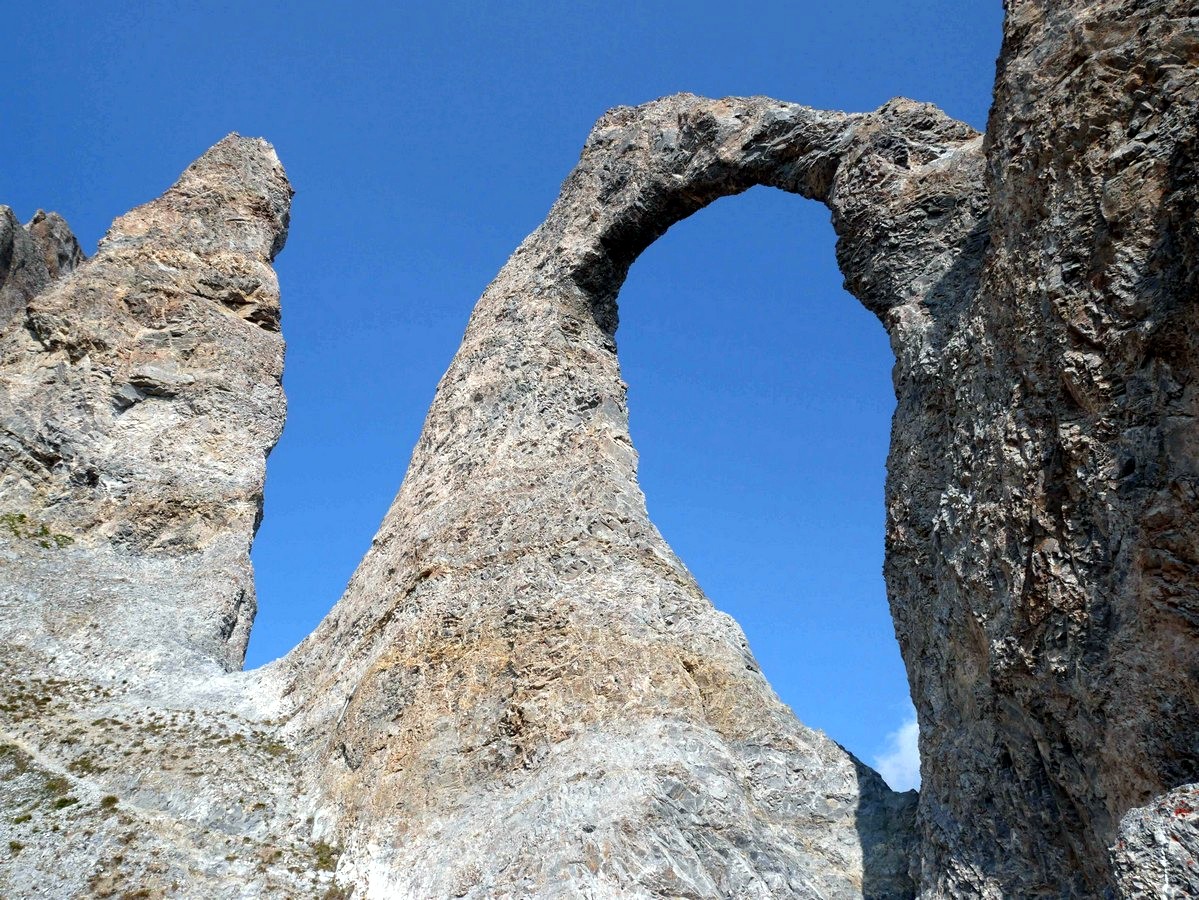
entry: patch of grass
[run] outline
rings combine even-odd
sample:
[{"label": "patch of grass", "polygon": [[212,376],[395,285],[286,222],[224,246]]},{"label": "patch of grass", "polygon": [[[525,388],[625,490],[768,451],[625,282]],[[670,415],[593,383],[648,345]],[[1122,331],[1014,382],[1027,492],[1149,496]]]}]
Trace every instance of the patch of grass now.
[{"label": "patch of grass", "polygon": [[104,771],[103,767],[98,766],[92,758],[86,755],[73,760],[67,767],[73,774],[82,775],[90,775],[99,773]]},{"label": "patch of grass", "polygon": [[273,740],[262,743],[262,750],[268,755],[272,757],[278,757],[284,755],[288,752],[288,748],[283,744]]},{"label": "patch of grass", "polygon": [[14,512],[0,513],[0,531],[7,531],[13,539],[33,541],[44,549],[62,549],[74,542],[74,538],[65,534],[53,533],[46,524],[35,522],[26,513]]},{"label": "patch of grass", "polygon": [[8,845],[11,853],[15,856],[19,854],[24,849],[24,845],[19,842],[14,840],[10,840]]},{"label": "patch of grass", "polygon": [[72,796],[66,796],[57,798],[51,805],[54,810],[60,810],[75,804],[79,803],[79,799]]},{"label": "patch of grass", "polygon": [[323,841],[318,841],[312,845],[312,850],[315,861],[316,870],[331,871],[335,870],[338,859],[341,853],[341,849],[330,845]]},{"label": "patch of grass", "polygon": [[25,774],[29,769],[29,757],[16,746],[9,744],[0,744],[0,759],[8,762],[13,768],[13,775],[17,776]]},{"label": "patch of grass", "polygon": [[62,795],[67,793],[70,788],[70,783],[67,778],[60,776],[51,776],[44,781],[43,789],[48,793],[54,795]]},{"label": "patch of grass", "polygon": [[27,515],[23,513],[8,513],[0,514],[0,525],[7,529],[13,537],[22,537],[24,527],[28,519]]},{"label": "patch of grass", "polygon": [[12,822],[15,825],[19,825],[28,822],[32,819],[32,815],[29,813],[25,813],[13,817]]},{"label": "patch of grass", "polygon": [[106,795],[101,799],[100,804],[101,808],[108,810],[112,810],[117,806],[119,801],[117,797],[113,795]]}]

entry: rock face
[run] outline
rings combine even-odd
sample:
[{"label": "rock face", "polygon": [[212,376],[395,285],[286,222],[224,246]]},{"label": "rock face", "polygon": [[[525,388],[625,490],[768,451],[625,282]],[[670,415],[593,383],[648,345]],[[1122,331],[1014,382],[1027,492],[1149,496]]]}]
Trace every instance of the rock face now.
[{"label": "rock face", "polygon": [[1119,837],[1113,849],[1113,860],[1120,895],[1126,897],[1152,897],[1175,898],[1199,896],[1199,785],[1190,783],[1155,799],[1150,805],[1130,810],[1121,820]]},{"label": "rock face", "polygon": [[953,304],[929,310],[940,331],[929,346],[926,382],[905,386],[900,358],[895,432],[889,465],[886,581],[920,719],[923,772],[921,882],[932,893],[999,896],[1099,895],[1112,881],[1107,851],[1125,811],[1199,776],[1199,534],[1196,351],[1199,248],[1196,217],[1199,9],[1179,2],[1012,2],[1009,6],[986,147],[986,187],[990,210],[977,283]]},{"label": "rock face", "polygon": [[[231,136],[203,156],[164,197],[118,220],[94,258],[81,266],[62,220],[0,218],[0,301],[10,310],[0,338],[0,637],[5,653],[0,805],[12,856],[0,862],[0,893],[21,897],[144,890],[182,895],[445,897],[864,897],[1186,896],[1196,892],[1199,755],[1199,487],[1195,388],[1199,241],[1199,10],[1179,0],[1010,0],[989,130],[982,136],[931,107],[899,99],[868,115],[825,112],[763,98],[672,97],[607,113],[597,124],[545,223],[522,244],[482,297],[435,399],[402,488],[345,595],[313,635],[276,666],[239,673],[254,601],[247,553],[260,510],[264,458],[282,426],[280,307],[270,262],[286,235],[290,188],[268,144]],[[897,404],[887,488],[887,588],[922,727],[923,793],[899,795],[835,743],[799,723],[767,686],[736,624],[713,608],[645,515],[616,353],[617,293],[635,257],[680,218],[759,183],[827,204],[847,285],[889,331]]]},{"label": "rock face", "polygon": [[279,694],[267,673],[239,673],[255,607],[248,550],[260,516],[265,457],[283,426],[282,359],[277,282],[269,263],[285,240],[291,189],[271,146],[262,141],[229,136],[192,165],[164,196],[117,219],[92,260],[50,283],[51,264],[64,274],[74,243],[55,217],[36,218],[11,246],[68,249],[21,253],[22,273],[43,259],[41,292],[22,302],[0,337],[0,781],[1,897],[319,895],[329,883],[330,850],[313,844],[291,760],[272,723]]},{"label": "rock face", "polygon": [[[80,657],[78,664],[192,670],[203,660],[222,670],[240,669],[255,607],[248,551],[261,511],[266,455],[283,427],[282,360],[277,281],[269,262],[285,238],[291,192],[279,163],[264,143],[230,137],[192,165],[164,197],[117,219],[88,264],[32,298],[0,342],[6,389],[0,396],[0,484],[5,512],[51,528],[71,543],[61,552],[4,569],[28,616],[36,608],[43,627]],[[35,217],[27,235],[44,273],[71,268],[78,248],[60,218]]]},{"label": "rock face", "polygon": [[72,271],[85,260],[76,238],[60,215],[39,210],[26,227],[21,226],[11,208],[0,205],[0,327],[6,326],[24,307],[28,300],[46,288],[51,281]]},{"label": "rock face", "polygon": [[[981,171],[980,136],[929,107],[899,101],[868,117],[830,114],[764,99],[714,101],[683,95],[635,109],[616,109],[599,121],[545,224],[525,241],[476,306],[459,352],[441,383],[403,487],[361,567],[330,617],[288,660],[297,691],[312,697],[291,723],[300,739],[323,749],[312,761],[330,828],[358,864],[348,871],[377,896],[577,896],[589,890],[709,897],[905,895],[913,798],[893,795],[871,772],[822,735],[802,727],[769,689],[735,624],[714,609],[649,521],[639,488],[615,346],[616,294],[636,255],[673,223],[714,199],[763,182],[829,202],[845,228],[887,229],[896,209],[877,201],[895,191],[922,197],[963,189]],[[877,152],[898,141],[930,165],[914,176],[907,168],[878,169]],[[931,246],[974,227],[971,205],[921,236]],[[858,250],[879,272],[890,271],[885,241]],[[912,251],[935,275],[954,260]]]}]

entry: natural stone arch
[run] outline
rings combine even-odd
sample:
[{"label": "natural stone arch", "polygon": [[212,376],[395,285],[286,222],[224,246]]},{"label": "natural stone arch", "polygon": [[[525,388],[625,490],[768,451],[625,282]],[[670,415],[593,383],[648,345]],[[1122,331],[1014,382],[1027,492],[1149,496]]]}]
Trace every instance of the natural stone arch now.
[{"label": "natural stone arch", "polygon": [[[381,895],[904,895],[915,878],[924,897],[1199,893],[1194,864],[1199,767],[1199,586],[1199,357],[1196,43],[1192,2],[1010,0],[988,136],[905,100],[860,117],[820,113],[767,100],[672,98],[603,119],[555,209],[488,288],[438,393],[401,493],[344,598],[310,639],[277,666],[237,673],[253,603],[247,552],[260,509],[264,455],[282,424],[277,292],[270,261],[286,235],[291,188],[269,144],[230,136],[200,158],[165,196],[119,219],[95,257],[69,273],[71,249],[53,234],[37,263],[38,229],[0,236],[11,320],[0,332],[0,494],[8,510],[0,576],[5,791],[71,784],[86,800],[58,810],[75,827],[52,830],[10,820],[55,868],[5,858],[0,871],[28,895],[84,892],[86,873],[109,867],[102,887],[169,888],[168,863],[211,897],[242,889],[244,874],[264,896],[318,894],[331,851],[311,840],[345,841],[338,877]],[[888,468],[886,578],[927,758],[915,856],[911,803],[776,702],[732,622],[715,612],[644,515],[612,336],[618,284],[636,252],[681,215],[756,180],[821,198],[831,209],[848,286],[885,323],[895,351],[896,410]],[[149,710],[159,768],[132,757]],[[265,812],[225,816],[257,795]],[[116,817],[99,799],[121,791]],[[100,751],[111,770],[81,762]]]},{"label": "natural stone arch", "polygon": [[[803,723],[825,733],[881,773],[894,790],[918,789],[915,718],[883,580],[885,468],[895,401],[891,378],[895,358],[879,320],[845,290],[835,262],[835,238],[826,206],[771,187],[759,186],[717,200],[671,227],[638,257],[618,293],[617,355],[627,392],[631,441],[638,453],[638,476],[650,519],[714,604],[738,623],[771,686]],[[911,721],[907,775],[882,760],[901,724]]]},{"label": "natural stone arch", "polygon": [[[573,891],[594,880],[613,889],[746,896],[790,886],[829,895],[906,893],[912,804],[829,740],[799,724],[765,683],[736,624],[713,608],[649,520],[639,487],[615,345],[616,297],[634,258],[674,223],[716,199],[762,183],[829,204],[852,286],[888,327],[907,358],[918,358],[929,335],[924,294],[893,289],[887,278],[918,257],[933,292],[960,263],[954,250],[929,255],[930,243],[952,248],[976,228],[981,205],[962,198],[964,185],[977,184],[979,136],[929,106],[899,100],[870,115],[827,113],[763,98],[709,100],[680,94],[639,108],[612,110],[597,123],[546,222],[524,242],[479,300],[456,358],[442,380],[401,491],[341,603],[291,659],[305,696],[317,700],[301,717],[314,736],[331,734],[320,765],[326,814],[341,839],[359,848],[363,823],[439,821],[436,835],[411,827],[371,866],[373,890],[438,895],[484,870],[476,890]],[[918,246],[904,245],[921,202],[949,210],[932,228],[922,221]],[[600,871],[578,870],[576,834],[590,834],[602,822],[602,832],[581,839]],[[595,772],[631,766],[637,777],[604,787]],[[487,799],[487,812],[455,813],[461,794]],[[704,816],[722,821],[720,837],[699,825]],[[522,872],[519,882],[495,881],[499,870]]]}]

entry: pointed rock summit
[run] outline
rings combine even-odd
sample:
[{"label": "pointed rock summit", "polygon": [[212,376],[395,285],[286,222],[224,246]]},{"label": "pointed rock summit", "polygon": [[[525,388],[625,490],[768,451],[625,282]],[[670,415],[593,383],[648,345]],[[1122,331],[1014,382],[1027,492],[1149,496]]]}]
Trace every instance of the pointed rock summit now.
[{"label": "pointed rock summit", "polygon": [[193,164],[164,196],[117,219],[92,259],[77,268],[79,248],[60,218],[39,215],[15,241],[24,267],[41,264],[43,290],[35,291],[0,336],[5,389],[0,395],[0,494],[5,514],[24,518],[22,528],[48,529],[61,536],[61,551],[48,555],[35,543],[12,541],[0,550],[11,558],[0,570],[3,595],[12,607],[0,629],[30,627],[56,638],[51,655],[73,672],[118,666],[139,670],[240,669],[255,607],[249,549],[261,512],[265,457],[283,429],[284,408],[278,286],[270,262],[286,238],[291,189],[272,148],[266,142],[230,135]]},{"label": "pointed rock summit", "polygon": [[6,328],[32,297],[46,288],[50,282],[71,272],[84,261],[84,255],[74,235],[63,218],[57,214],[38,210],[31,221],[22,227],[11,208],[0,204],[0,329]]}]

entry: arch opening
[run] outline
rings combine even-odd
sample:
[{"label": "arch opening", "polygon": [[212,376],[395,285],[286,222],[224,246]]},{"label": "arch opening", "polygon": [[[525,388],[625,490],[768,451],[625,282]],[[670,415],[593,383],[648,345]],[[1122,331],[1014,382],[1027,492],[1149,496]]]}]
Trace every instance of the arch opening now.
[{"label": "arch opening", "polygon": [[826,210],[759,186],[681,221],[638,258],[620,292],[621,328],[617,335],[622,374],[629,387],[630,428],[640,454],[639,477],[652,519],[716,605],[739,622],[772,687],[806,724],[823,730],[902,790],[919,786],[914,717],[882,577],[885,466],[894,400],[889,376],[894,356],[876,319],[842,288]]}]

